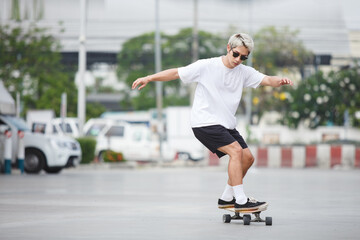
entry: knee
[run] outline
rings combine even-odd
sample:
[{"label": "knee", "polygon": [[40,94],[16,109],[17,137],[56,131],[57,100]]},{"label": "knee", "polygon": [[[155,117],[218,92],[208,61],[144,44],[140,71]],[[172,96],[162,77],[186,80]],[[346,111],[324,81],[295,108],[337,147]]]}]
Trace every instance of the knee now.
[{"label": "knee", "polygon": [[254,162],[255,159],[254,158],[250,151],[245,150],[244,152],[244,156],[243,160],[246,165],[251,166]]},{"label": "knee", "polygon": [[242,160],[243,153],[243,149],[240,147],[236,147],[234,148],[233,148],[230,154],[228,155],[230,155],[230,159],[237,160]]},{"label": "knee", "polygon": [[249,166],[253,165],[254,161],[254,157],[252,156],[253,155],[249,156],[246,160],[248,164],[249,165],[251,165]]}]

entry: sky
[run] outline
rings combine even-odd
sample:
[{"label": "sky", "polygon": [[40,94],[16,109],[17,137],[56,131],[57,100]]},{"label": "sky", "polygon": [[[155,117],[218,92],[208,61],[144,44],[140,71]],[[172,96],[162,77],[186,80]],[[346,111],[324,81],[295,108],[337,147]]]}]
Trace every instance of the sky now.
[{"label": "sky", "polygon": [[[308,48],[319,54],[331,54],[346,55],[350,52],[348,33],[351,29],[360,31],[360,1],[355,0],[229,0],[198,0],[198,23],[199,29],[224,35],[228,34],[229,27],[233,26],[237,31],[254,33],[264,26],[273,25],[278,27],[288,26],[292,29],[298,29],[300,38]],[[146,32],[155,31],[155,0],[88,0],[87,41],[87,49],[95,51],[120,51],[121,43],[130,38]],[[54,33],[58,34],[59,27],[58,22],[63,20],[63,26],[66,30],[64,34],[59,35],[62,40],[65,50],[78,50],[79,16],[79,1],[69,0],[62,0],[61,6],[57,0],[45,0],[45,19],[40,22],[41,26],[52,26]],[[193,26],[193,0],[159,0],[159,6],[160,30],[167,33],[176,33],[179,29]],[[1,19],[6,18],[10,0],[0,0],[0,9]],[[21,0],[23,3],[27,0]]]}]

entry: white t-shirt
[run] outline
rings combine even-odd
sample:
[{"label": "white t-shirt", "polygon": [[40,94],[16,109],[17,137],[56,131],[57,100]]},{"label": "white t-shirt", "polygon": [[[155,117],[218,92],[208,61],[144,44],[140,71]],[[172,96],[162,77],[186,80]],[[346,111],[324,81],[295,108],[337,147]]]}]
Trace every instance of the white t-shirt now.
[{"label": "white t-shirt", "polygon": [[178,68],[178,72],[181,80],[185,83],[197,82],[194,100],[191,113],[191,127],[200,127],[220,124],[221,125],[228,129],[234,129],[236,126],[236,119],[235,114],[241,99],[243,88],[248,87],[254,88],[258,87],[265,75],[250,67],[241,64],[232,69],[226,67],[222,61],[222,57],[216,57],[207,59],[199,60],[187,66]]}]

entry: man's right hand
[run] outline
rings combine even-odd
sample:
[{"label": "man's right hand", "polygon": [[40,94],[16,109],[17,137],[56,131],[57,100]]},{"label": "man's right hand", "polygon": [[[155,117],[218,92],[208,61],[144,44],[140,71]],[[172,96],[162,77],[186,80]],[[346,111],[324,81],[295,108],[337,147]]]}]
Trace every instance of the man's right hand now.
[{"label": "man's right hand", "polygon": [[152,75],[147,76],[142,78],[139,78],[133,82],[132,87],[132,89],[136,89],[139,85],[139,87],[138,89],[140,90],[146,86],[150,81],[167,81],[174,80],[179,78],[178,70],[177,68],[173,68],[171,69],[165,70]]},{"label": "man's right hand", "polygon": [[148,76],[140,78],[139,78],[133,82],[132,87],[132,89],[136,89],[139,86],[138,90],[140,90],[145,87],[148,83],[149,81],[150,83],[150,77]]}]

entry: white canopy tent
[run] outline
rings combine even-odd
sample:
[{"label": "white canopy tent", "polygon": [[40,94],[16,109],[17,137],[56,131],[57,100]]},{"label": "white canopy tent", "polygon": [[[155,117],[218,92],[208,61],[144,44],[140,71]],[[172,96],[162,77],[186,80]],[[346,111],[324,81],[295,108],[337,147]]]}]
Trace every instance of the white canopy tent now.
[{"label": "white canopy tent", "polygon": [[16,113],[15,102],[11,95],[9,93],[6,89],[2,81],[0,81],[0,114],[13,115]]}]

